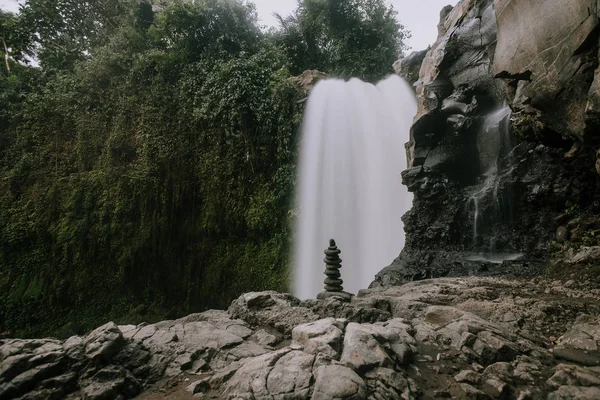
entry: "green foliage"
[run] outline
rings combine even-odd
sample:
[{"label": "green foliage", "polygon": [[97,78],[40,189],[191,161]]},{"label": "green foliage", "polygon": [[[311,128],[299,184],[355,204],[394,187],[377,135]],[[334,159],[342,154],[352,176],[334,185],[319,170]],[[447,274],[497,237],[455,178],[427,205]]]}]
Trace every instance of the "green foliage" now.
[{"label": "green foliage", "polygon": [[26,0],[21,7],[20,13],[22,36],[27,38],[27,46],[30,52],[36,52],[40,63],[48,69],[58,69],[71,68],[77,60],[81,60],[95,46],[102,43],[104,39],[122,24],[132,7],[132,1],[124,0],[105,0],[101,1],[93,0]]},{"label": "green foliage", "polygon": [[0,10],[0,47],[3,57],[3,69],[2,74],[9,75],[11,67],[12,61],[25,61],[25,56],[31,56],[32,54],[28,47],[30,31],[23,22],[22,18],[12,13]]},{"label": "green foliage", "polygon": [[395,11],[382,0],[305,0],[300,2],[295,13],[285,18],[278,15],[280,30],[275,33],[276,40],[284,49],[293,66],[292,72],[298,74],[307,69],[318,69],[343,78],[358,77],[368,81],[376,81],[392,73],[391,67],[406,48],[403,42],[409,35],[397,21]]},{"label": "green foliage", "polygon": [[193,61],[199,60],[203,57],[226,57],[238,54],[243,51],[255,51],[260,39],[260,31],[256,24],[256,15],[253,5],[234,0],[205,0],[196,2],[178,1],[174,2],[161,13],[157,15],[157,23],[151,30],[149,34],[162,49],[167,49],[177,52],[187,59]]},{"label": "green foliage", "polygon": [[[224,307],[243,291],[268,289],[286,290],[289,280],[290,227],[289,218],[295,179],[295,161],[303,94],[290,77],[300,68],[280,40],[259,31],[253,6],[237,0],[170,1],[155,15],[149,3],[119,0],[100,3],[50,0],[29,0],[10,23],[1,22],[13,32],[29,32],[23,49],[36,51],[42,68],[22,66],[16,52],[10,53],[11,71],[0,75],[0,330],[12,330],[15,335],[70,334],[82,332],[110,319],[130,323],[176,316],[213,307]],[[350,73],[382,59],[375,55],[365,64],[338,64],[340,73]],[[360,51],[340,41],[336,51]]]}]

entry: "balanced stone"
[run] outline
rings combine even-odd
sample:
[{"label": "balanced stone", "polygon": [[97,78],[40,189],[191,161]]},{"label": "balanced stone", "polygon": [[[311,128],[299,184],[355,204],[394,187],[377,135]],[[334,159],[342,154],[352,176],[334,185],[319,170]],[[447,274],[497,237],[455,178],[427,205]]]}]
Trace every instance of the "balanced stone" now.
[{"label": "balanced stone", "polygon": [[343,281],[344,280],[340,279],[341,275],[340,270],[342,261],[338,255],[342,252],[337,247],[335,241],[331,238],[329,247],[323,252],[327,255],[325,256],[324,261],[326,264],[326,269],[325,274],[327,277],[324,282],[326,291],[333,292],[339,292],[343,291]]},{"label": "balanced stone", "polygon": [[328,247],[324,252],[326,256],[324,259],[326,266],[325,275],[328,277],[324,280],[325,286],[325,291],[321,293],[316,297],[319,299],[323,299],[331,297],[339,297],[345,300],[351,300],[352,294],[343,291],[343,282],[340,271],[342,260],[339,256],[341,250],[337,248],[335,240],[331,239]]}]

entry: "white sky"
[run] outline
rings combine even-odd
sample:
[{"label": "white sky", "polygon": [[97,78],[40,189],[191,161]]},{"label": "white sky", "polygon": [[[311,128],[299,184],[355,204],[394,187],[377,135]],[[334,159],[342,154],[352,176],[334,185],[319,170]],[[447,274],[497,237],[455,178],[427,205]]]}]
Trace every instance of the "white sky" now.
[{"label": "white sky", "polygon": [[[437,25],[439,21],[439,13],[444,6],[449,4],[454,5],[458,3],[458,0],[391,0],[391,2],[398,13],[398,19],[412,34],[412,38],[406,42],[413,50],[422,50],[434,42],[437,36]],[[296,7],[297,0],[253,0],[257,7],[261,25],[265,25],[269,26],[277,23],[273,15],[274,11],[286,16]],[[17,0],[0,0],[0,8],[5,10],[18,11]]]},{"label": "white sky", "polygon": [[0,9],[15,12],[18,10],[18,5],[16,1],[17,0],[0,0]]}]

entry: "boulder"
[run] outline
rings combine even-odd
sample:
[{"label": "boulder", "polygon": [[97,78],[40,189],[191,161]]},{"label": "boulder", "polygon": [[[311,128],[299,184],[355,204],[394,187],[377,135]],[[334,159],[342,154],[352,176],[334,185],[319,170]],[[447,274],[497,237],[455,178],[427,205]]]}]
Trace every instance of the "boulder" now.
[{"label": "boulder", "polygon": [[230,316],[244,321],[253,326],[270,327],[274,328],[285,334],[290,334],[292,330],[296,325],[313,321],[320,318],[307,308],[299,306],[300,302],[298,299],[288,294],[283,294],[275,292],[254,292],[245,294],[233,301],[228,310]]},{"label": "boulder", "polygon": [[131,398],[139,394],[142,388],[140,383],[133,377],[129,371],[122,367],[116,366],[107,366],[99,371],[91,377],[87,379],[80,380],[79,385],[81,389],[82,400],[96,400],[113,399],[121,395],[127,398]]},{"label": "boulder", "polygon": [[330,318],[296,326],[292,331],[292,341],[303,347],[304,351],[310,354],[316,354],[321,353],[330,357],[334,358],[338,357],[341,349],[343,330],[347,322],[344,320],[337,320]]},{"label": "boulder", "polygon": [[85,349],[85,356],[91,360],[107,362],[109,360],[123,348],[125,344],[125,340],[122,333],[115,323],[111,322],[96,329],[84,338],[82,343]]},{"label": "boulder", "polygon": [[320,366],[315,372],[315,384],[312,399],[315,400],[341,399],[356,400],[366,399],[366,385],[363,379],[352,370],[346,367],[339,365]]}]

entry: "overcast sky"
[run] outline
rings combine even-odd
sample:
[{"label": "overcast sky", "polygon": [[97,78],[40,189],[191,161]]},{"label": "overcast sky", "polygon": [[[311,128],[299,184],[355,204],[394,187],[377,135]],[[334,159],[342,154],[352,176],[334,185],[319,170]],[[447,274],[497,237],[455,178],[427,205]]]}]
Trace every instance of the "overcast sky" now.
[{"label": "overcast sky", "polygon": [[[412,38],[406,42],[413,50],[419,50],[424,49],[435,41],[437,34],[437,25],[439,21],[439,14],[441,9],[447,4],[454,5],[458,3],[458,0],[391,0],[391,2],[398,13],[398,18],[403,25],[412,33]],[[296,6],[298,0],[253,0],[257,7],[262,26],[263,25],[273,25],[276,23],[273,13],[275,12],[285,15],[289,14]],[[18,9],[16,0],[0,0],[0,8],[15,11]]]}]

